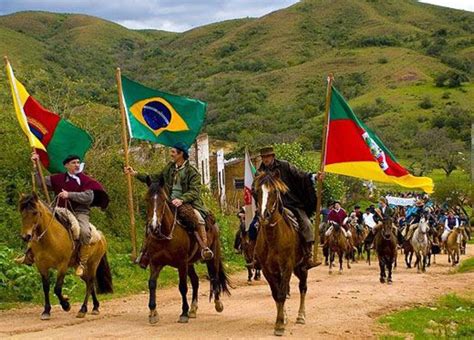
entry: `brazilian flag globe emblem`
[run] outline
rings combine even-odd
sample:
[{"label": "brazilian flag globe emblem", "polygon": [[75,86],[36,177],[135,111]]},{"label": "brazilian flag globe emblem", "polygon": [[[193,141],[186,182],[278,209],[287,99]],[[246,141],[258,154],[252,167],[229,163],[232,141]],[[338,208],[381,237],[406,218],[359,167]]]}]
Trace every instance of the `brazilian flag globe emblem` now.
[{"label": "brazilian flag globe emblem", "polygon": [[199,100],[175,95],[149,88],[122,76],[122,94],[127,116],[130,137],[139,139],[146,140],[168,146],[173,146],[178,142],[182,142],[189,146],[193,143],[200,131],[204,122],[207,104]]}]

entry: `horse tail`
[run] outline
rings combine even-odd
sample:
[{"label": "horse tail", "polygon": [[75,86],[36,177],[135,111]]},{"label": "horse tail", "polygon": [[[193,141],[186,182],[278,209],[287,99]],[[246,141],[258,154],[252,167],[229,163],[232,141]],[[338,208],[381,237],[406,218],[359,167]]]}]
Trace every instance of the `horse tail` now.
[{"label": "horse tail", "polygon": [[231,285],[230,279],[227,273],[226,273],[222,258],[221,250],[221,246],[219,237],[219,233],[216,233],[216,239],[214,245],[214,259],[208,262],[207,261],[208,272],[210,279],[210,287],[209,302],[214,297],[218,297],[222,293],[226,293],[227,295],[231,295],[229,288]]},{"label": "horse tail", "polygon": [[97,293],[102,294],[113,293],[113,289],[112,278],[110,267],[107,258],[106,254],[104,254],[99,263],[96,273],[96,281]]}]

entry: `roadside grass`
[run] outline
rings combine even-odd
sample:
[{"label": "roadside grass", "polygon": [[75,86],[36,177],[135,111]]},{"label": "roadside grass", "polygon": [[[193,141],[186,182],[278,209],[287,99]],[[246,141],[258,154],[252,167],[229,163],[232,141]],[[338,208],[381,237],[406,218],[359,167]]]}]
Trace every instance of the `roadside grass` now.
[{"label": "roadside grass", "polygon": [[472,272],[474,271],[474,257],[471,257],[467,259],[463,261],[462,261],[457,271],[457,272],[461,273]]},{"label": "roadside grass", "polygon": [[430,305],[412,308],[389,314],[380,318],[378,321],[387,326],[391,331],[379,337],[382,339],[399,339],[403,338],[426,339],[455,338],[472,339],[474,336],[474,290],[462,295],[449,294],[442,297],[434,303]]}]

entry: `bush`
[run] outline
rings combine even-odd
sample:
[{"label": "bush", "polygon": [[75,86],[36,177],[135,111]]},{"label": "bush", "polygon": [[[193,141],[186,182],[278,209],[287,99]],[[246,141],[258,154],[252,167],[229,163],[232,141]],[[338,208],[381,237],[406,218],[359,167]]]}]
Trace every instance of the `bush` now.
[{"label": "bush", "polygon": [[449,70],[445,73],[442,73],[438,75],[435,79],[435,85],[438,87],[448,87],[452,88],[461,86],[463,82],[465,82],[469,81],[469,78],[464,74],[454,71]]},{"label": "bush", "polygon": [[433,103],[431,102],[431,98],[429,96],[425,96],[419,104],[419,107],[423,109],[429,109],[433,107]]},{"label": "bush", "polygon": [[388,63],[388,59],[386,57],[382,57],[378,59],[378,63],[380,64],[384,64]]}]

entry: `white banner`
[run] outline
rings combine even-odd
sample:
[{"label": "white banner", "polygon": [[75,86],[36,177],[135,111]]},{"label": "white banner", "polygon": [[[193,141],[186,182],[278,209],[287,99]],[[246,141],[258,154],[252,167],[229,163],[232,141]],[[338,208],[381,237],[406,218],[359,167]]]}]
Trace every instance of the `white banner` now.
[{"label": "white banner", "polygon": [[386,196],[386,198],[388,202],[388,204],[392,205],[401,206],[413,206],[415,203],[415,198],[405,198],[390,196]]}]

